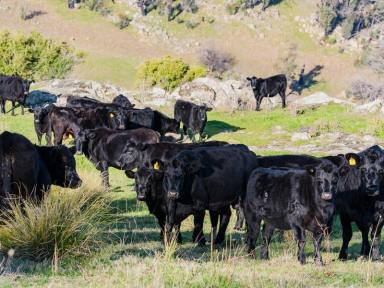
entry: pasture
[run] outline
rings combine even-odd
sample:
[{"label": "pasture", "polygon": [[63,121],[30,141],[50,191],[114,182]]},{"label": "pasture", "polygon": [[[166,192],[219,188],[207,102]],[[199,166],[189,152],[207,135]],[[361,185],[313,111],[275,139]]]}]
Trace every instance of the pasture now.
[{"label": "pasture", "polygon": [[[149,214],[145,205],[137,201],[132,180],[127,179],[122,171],[111,169],[111,181],[112,189],[107,195],[112,207],[111,211],[113,219],[112,223],[105,228],[100,238],[103,242],[99,249],[86,257],[67,258],[59,262],[58,269],[53,269],[53,262],[36,263],[20,259],[14,259],[8,272],[0,278],[0,287],[75,287],[265,287],[310,287],[329,286],[333,287],[362,286],[384,286],[383,263],[374,263],[358,258],[361,238],[359,233],[354,233],[350,246],[350,260],[343,262],[336,260],[341,243],[341,233],[338,219],[336,219],[331,239],[325,240],[323,258],[326,266],[320,268],[314,264],[311,238],[307,237],[308,264],[301,267],[296,258],[296,245],[291,235],[275,233],[270,250],[271,260],[266,262],[248,258],[243,242],[244,232],[233,232],[234,220],[232,216],[225,245],[216,249],[208,245],[202,248],[191,243],[193,222],[190,217],[182,224],[183,244],[164,247],[159,241],[159,229],[154,217]],[[277,142],[283,145],[304,145],[302,141],[291,143],[290,133],[298,131],[303,127],[315,127],[316,133],[341,132],[363,135],[369,134],[374,135],[382,142],[384,136],[382,129],[383,120],[379,117],[354,114],[349,107],[332,104],[314,110],[310,109],[299,115],[294,115],[288,110],[263,111],[259,113],[249,111],[232,113],[210,112],[208,116],[207,132],[209,139],[221,140],[249,145],[259,154],[266,155],[285,153],[284,151],[264,150],[267,145]],[[22,117],[17,109],[17,117],[0,115],[0,131],[6,130],[23,134],[36,143],[36,138],[33,126],[33,115],[28,113]],[[102,186],[97,172],[83,156],[76,156],[78,172],[86,177],[85,185],[92,187]],[[204,230],[207,237],[210,232],[209,217],[206,217]],[[278,124],[285,133],[274,134],[273,131]],[[311,139],[309,143],[322,145]]]}]

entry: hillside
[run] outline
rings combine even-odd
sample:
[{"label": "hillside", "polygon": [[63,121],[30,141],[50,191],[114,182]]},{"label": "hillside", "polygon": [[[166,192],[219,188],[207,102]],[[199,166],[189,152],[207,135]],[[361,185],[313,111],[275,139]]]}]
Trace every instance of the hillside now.
[{"label": "hillside", "polygon": [[[322,90],[337,96],[356,78],[375,77],[372,72],[354,65],[360,53],[350,52],[339,53],[337,47],[321,44],[302,29],[302,25],[297,20],[301,18],[310,19],[316,11],[316,1],[307,0],[299,1],[287,0],[271,7],[264,14],[258,8],[246,13],[242,12],[234,16],[228,15],[223,1],[197,1],[199,7],[198,14],[183,17],[189,21],[198,21],[199,25],[193,29],[187,28],[185,24],[175,21],[169,22],[154,11],[146,17],[141,16],[134,1],[120,0],[112,8],[115,13],[128,13],[134,19],[127,29],[119,30],[110,19],[85,9],[67,10],[66,1],[58,0],[1,0],[0,19],[0,27],[13,31],[28,31],[37,30],[47,37],[66,42],[87,55],[68,77],[110,82],[128,88],[133,88],[137,66],[145,60],[165,55],[172,55],[181,57],[192,63],[198,62],[202,50],[211,48],[232,54],[236,60],[235,77],[243,77],[251,75],[266,76],[280,72],[277,67],[279,61],[291,45],[297,45],[298,51],[297,64],[299,68],[305,64],[307,73],[318,65],[323,66],[316,78],[316,83],[310,89],[314,91]],[[23,7],[29,11],[39,11],[42,13],[25,22],[19,17]]]}]

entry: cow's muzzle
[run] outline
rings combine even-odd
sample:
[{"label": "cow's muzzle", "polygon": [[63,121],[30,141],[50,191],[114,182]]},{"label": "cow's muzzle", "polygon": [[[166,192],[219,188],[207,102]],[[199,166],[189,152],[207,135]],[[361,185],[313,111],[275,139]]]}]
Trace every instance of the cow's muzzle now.
[{"label": "cow's muzzle", "polygon": [[137,194],[137,198],[139,201],[143,201],[146,200],[146,196],[141,194],[139,194],[138,196]]},{"label": "cow's muzzle", "polygon": [[323,192],[321,195],[321,199],[324,200],[328,201],[332,199],[332,193],[330,192]]},{"label": "cow's muzzle", "polygon": [[168,194],[168,198],[172,200],[175,200],[179,198],[179,192],[173,191],[169,191]]},{"label": "cow's muzzle", "polygon": [[380,191],[379,192],[379,187],[376,185],[371,185],[367,187],[367,192],[368,196],[373,197],[378,195]]}]

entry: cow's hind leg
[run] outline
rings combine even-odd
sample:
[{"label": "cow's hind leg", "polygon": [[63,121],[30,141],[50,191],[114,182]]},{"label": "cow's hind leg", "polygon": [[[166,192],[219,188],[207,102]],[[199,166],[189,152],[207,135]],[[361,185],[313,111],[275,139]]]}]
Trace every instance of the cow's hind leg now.
[{"label": "cow's hind leg", "polygon": [[381,236],[381,232],[384,222],[381,220],[379,220],[379,221],[373,224],[371,232],[372,245],[371,258],[373,261],[377,261],[380,260],[381,255],[380,254],[380,248]]},{"label": "cow's hind leg", "polygon": [[305,250],[305,242],[306,244],[305,237],[305,231],[301,227],[295,226],[294,229],[295,236],[296,240],[298,243],[298,252],[297,256],[300,263],[301,264],[305,264],[306,262],[306,258],[304,248]]},{"label": "cow's hind leg", "polygon": [[220,216],[220,225],[219,229],[215,242],[215,244],[222,244],[225,239],[225,235],[230,219],[231,215],[231,211],[230,206],[226,206],[222,211],[220,211],[221,218]]},{"label": "cow's hind leg", "polygon": [[348,246],[350,241],[352,237],[352,228],[350,219],[346,216],[342,215],[340,215],[340,219],[342,227],[342,236],[343,240],[342,247],[339,254],[339,260],[347,260],[348,254]]},{"label": "cow's hind leg", "polygon": [[282,91],[279,93],[282,100],[282,108],[285,108],[286,106],[286,98],[285,91]]},{"label": "cow's hind leg", "polygon": [[269,246],[273,232],[274,228],[272,226],[265,223],[263,224],[262,237],[261,255],[261,259],[268,260],[269,258]]},{"label": "cow's hind leg", "polygon": [[315,258],[315,263],[322,266],[323,264],[323,263],[321,255],[321,243],[323,239],[323,235],[324,236],[322,231],[317,231],[313,233],[313,239]]},{"label": "cow's hind leg", "polygon": [[204,246],[206,241],[204,237],[203,231],[203,227],[205,212],[204,210],[200,211],[196,211],[194,214],[194,229],[192,237],[192,239],[194,243],[198,243],[199,246]]}]

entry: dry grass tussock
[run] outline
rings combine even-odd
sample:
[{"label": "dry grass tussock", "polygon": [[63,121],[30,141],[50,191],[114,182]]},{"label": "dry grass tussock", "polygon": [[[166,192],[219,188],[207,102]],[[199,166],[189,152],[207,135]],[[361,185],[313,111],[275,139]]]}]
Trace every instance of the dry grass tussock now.
[{"label": "dry grass tussock", "polygon": [[[52,259],[56,263],[62,258],[87,254],[97,247],[101,244],[99,237],[102,227],[109,222],[109,205],[103,191],[90,178],[85,182],[88,185],[76,190],[64,189],[54,189],[48,194],[44,198],[41,203],[37,203],[31,199],[23,200],[20,206],[20,202],[12,202],[9,210],[2,215],[0,219],[0,249],[4,252],[14,249],[16,257],[26,258],[31,260],[40,261],[46,259]],[[85,174],[83,178],[88,178]]]}]

